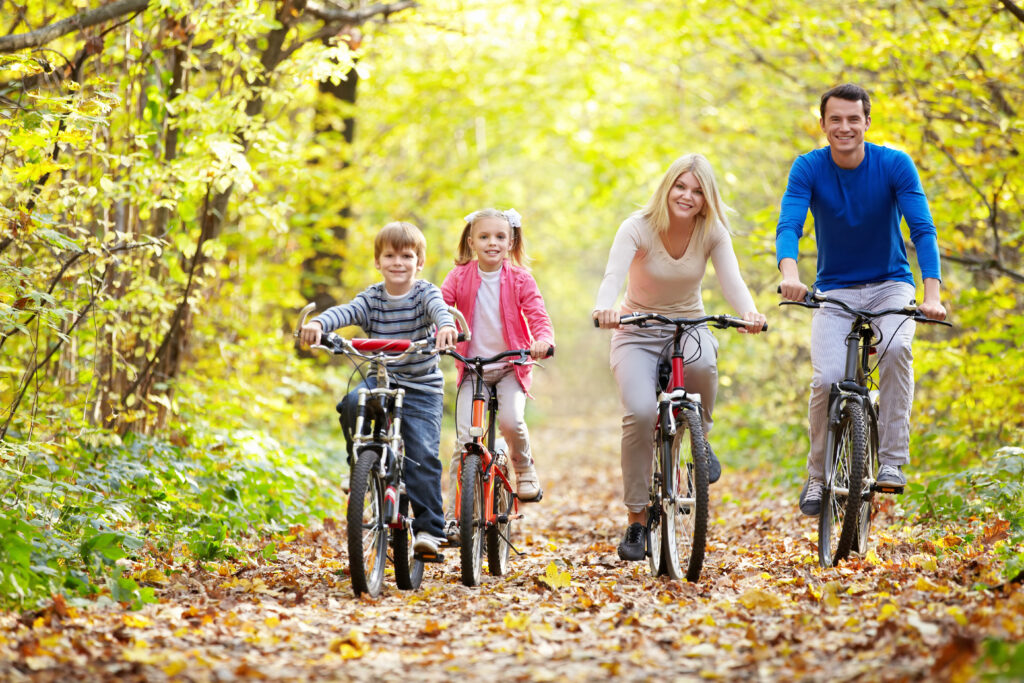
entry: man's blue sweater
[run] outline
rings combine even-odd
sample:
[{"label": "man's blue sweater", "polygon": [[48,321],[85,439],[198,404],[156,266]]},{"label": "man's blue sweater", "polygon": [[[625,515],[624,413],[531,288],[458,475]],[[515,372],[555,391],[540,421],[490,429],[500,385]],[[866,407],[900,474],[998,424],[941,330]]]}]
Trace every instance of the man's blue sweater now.
[{"label": "man's blue sweater", "polygon": [[813,216],[818,250],[816,288],[822,291],[890,280],[914,283],[900,226],[901,216],[906,218],[923,278],[941,279],[936,231],[916,168],[907,153],[865,142],[865,157],[856,169],[842,169],[832,160],[829,146],[797,157],[791,169],[776,231],[777,261],[798,256],[798,245],[809,208]]}]

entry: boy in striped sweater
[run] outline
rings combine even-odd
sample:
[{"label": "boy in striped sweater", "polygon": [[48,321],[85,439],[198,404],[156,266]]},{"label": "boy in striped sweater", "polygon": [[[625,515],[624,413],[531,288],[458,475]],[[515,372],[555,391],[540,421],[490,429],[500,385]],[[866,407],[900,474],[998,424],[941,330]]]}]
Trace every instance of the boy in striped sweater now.
[{"label": "boy in striped sweater", "polygon": [[[424,266],[426,242],[422,232],[409,222],[393,222],[383,227],[375,238],[374,250],[375,266],[385,281],[370,286],[350,302],[326,310],[302,328],[300,337],[304,344],[317,344],[322,333],[357,324],[371,338],[422,339],[436,330],[436,349],[452,348],[457,338],[456,328],[438,287],[415,277]],[[407,492],[413,509],[414,551],[424,553],[436,553],[444,538],[441,480],[442,467],[439,457],[441,423],[443,408],[443,378],[436,355],[413,355],[405,362],[388,366],[394,382],[406,390],[401,431],[407,455],[405,474]],[[342,401],[342,420],[349,413],[354,413],[358,387]],[[375,377],[365,378],[359,386],[375,386]],[[346,404],[353,407],[349,412],[343,408]]]}]

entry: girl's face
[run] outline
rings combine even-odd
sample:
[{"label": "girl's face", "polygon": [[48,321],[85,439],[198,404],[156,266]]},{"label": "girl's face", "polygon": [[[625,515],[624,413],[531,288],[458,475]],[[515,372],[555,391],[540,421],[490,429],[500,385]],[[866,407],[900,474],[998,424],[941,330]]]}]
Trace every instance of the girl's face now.
[{"label": "girl's face", "polygon": [[512,232],[508,222],[503,219],[495,217],[486,217],[478,219],[472,226],[468,242],[469,246],[475,254],[480,268],[486,272],[492,272],[500,269],[503,261],[507,256],[511,246]]},{"label": "girl's face", "polygon": [[671,218],[693,221],[703,210],[706,203],[704,193],[695,175],[688,171],[678,176],[668,194],[668,210]]}]

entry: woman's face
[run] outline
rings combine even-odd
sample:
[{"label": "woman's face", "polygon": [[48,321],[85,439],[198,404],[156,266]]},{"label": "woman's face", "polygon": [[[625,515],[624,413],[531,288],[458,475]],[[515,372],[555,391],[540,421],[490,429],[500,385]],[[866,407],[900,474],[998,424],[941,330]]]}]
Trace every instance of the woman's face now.
[{"label": "woman's face", "polygon": [[678,177],[669,191],[667,200],[670,217],[692,221],[703,211],[706,204],[704,193],[695,175],[688,171]]}]

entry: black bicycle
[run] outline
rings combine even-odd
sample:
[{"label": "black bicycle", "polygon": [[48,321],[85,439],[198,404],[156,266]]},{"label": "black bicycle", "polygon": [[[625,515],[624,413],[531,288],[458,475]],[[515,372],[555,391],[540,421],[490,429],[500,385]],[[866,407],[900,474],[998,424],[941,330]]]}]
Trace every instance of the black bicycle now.
[{"label": "black bicycle", "polygon": [[[440,553],[429,555],[415,553],[413,549],[412,513],[404,481],[405,453],[401,432],[402,413],[405,390],[393,384],[387,365],[404,361],[410,354],[435,354],[433,338],[417,340],[395,339],[346,339],[334,333],[322,333],[319,344],[312,346],[371,364],[376,382],[375,388],[359,388],[356,417],[352,437],[353,444],[347,513],[347,539],[352,587],[357,596],[364,592],[376,598],[382,588],[389,545],[396,584],[401,590],[417,589],[422,581],[425,562],[442,562],[444,557]],[[310,303],[302,310],[296,336],[315,306]],[[464,320],[457,310],[449,308],[450,312],[466,327]]]},{"label": "black bicycle", "polygon": [[863,556],[867,551],[875,493],[901,494],[905,488],[881,485],[875,480],[879,466],[878,408],[879,394],[870,357],[884,340],[876,336],[873,320],[888,315],[902,315],[916,322],[953,326],[947,322],[925,317],[913,303],[903,307],[876,311],[855,309],[843,302],[816,291],[808,293],[803,301],[783,301],[779,305],[797,305],[809,308],[818,308],[825,304],[836,305],[852,315],[851,329],[846,338],[846,361],[843,379],[830,385],[828,424],[822,505],[818,528],[818,551],[820,567],[833,567],[854,549]]},{"label": "black bicycle", "polygon": [[742,328],[758,324],[725,315],[704,316],[697,318],[672,318],[652,313],[634,313],[620,317],[619,324],[646,327],[650,321],[674,326],[670,356],[659,366],[658,413],[654,436],[653,466],[647,527],[647,553],[652,574],[695,582],[699,579],[704,560],[709,509],[708,495],[709,477],[708,447],[702,425],[700,396],[684,389],[684,368],[683,339],[701,325],[711,325],[720,329],[731,327]]}]

